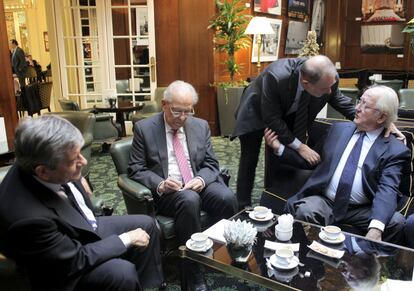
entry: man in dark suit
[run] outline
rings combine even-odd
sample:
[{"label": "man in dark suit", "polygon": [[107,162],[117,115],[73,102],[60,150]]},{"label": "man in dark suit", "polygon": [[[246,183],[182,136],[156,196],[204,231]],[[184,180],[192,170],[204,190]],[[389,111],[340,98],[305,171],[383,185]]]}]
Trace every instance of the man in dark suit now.
[{"label": "man in dark suit", "polygon": [[[366,237],[377,240],[383,239],[390,242],[398,243],[401,238],[402,229],[404,225],[404,217],[396,210],[400,192],[407,193],[408,189],[399,189],[399,185],[404,188],[410,183],[400,183],[403,175],[410,167],[410,150],[394,136],[384,137],[385,129],[397,119],[398,105],[398,97],[393,89],[383,86],[376,86],[368,89],[362,96],[356,108],[354,122],[335,123],[331,128],[325,141],[321,155],[322,160],[299,192],[287,200],[287,210],[300,220],[326,225],[334,223],[342,223],[349,224],[366,233]],[[301,168],[307,168],[312,167],[296,151],[282,145],[274,132],[266,128],[265,135],[266,144],[272,147],[281,160]]]},{"label": "man in dark suit", "polygon": [[[206,121],[193,117],[194,113],[193,107],[198,101],[197,93],[191,85],[182,81],[175,81],[169,85],[164,93],[162,104],[163,112],[149,118],[140,121],[135,124],[134,136],[128,170],[128,174],[133,179],[147,186],[153,192],[158,214],[174,217],[176,234],[179,243],[183,246],[192,234],[201,230],[200,219],[200,209],[205,210],[217,220],[230,217],[235,213],[236,201],[233,192],[224,184],[219,172],[219,166],[214,154],[211,143],[209,126]],[[194,270],[195,290],[201,290],[205,287],[198,272]]]},{"label": "man in dark suit", "polygon": [[142,215],[96,217],[91,210],[91,202],[81,182],[81,169],[87,162],[80,152],[84,142],[80,131],[65,119],[50,115],[23,121],[17,128],[15,138],[15,147],[16,161],[0,185],[0,250],[8,256],[16,260],[17,264],[27,272],[34,290],[141,290],[146,287],[161,285],[163,278],[159,249],[159,232],[153,218]]},{"label": "man in dark suit", "polygon": [[[354,106],[349,98],[343,95],[338,88],[338,78],[336,70],[331,61],[325,56],[321,55],[309,58],[281,59],[270,64],[247,88],[243,94],[238,108],[236,112],[236,126],[233,133],[233,138],[239,137],[240,141],[241,151],[236,191],[240,209],[251,204],[251,193],[253,186],[256,168],[265,126],[270,128],[277,133],[281,142],[295,150],[305,159],[312,164],[319,162],[320,156],[305,144],[306,136],[306,130],[310,126],[321,109],[328,103],[349,119],[354,118]],[[307,109],[298,114],[300,108]],[[302,119],[296,118],[300,115]]]},{"label": "man in dark suit", "polygon": [[406,245],[411,248],[414,248],[414,214],[411,214],[407,219],[406,224],[404,229],[405,237],[405,245]]},{"label": "man in dark suit", "polygon": [[12,59],[12,64],[14,72],[17,76],[19,80],[20,84],[20,88],[25,86],[25,74],[27,66],[25,55],[24,51],[18,46],[18,42],[14,39],[12,41],[11,39]]}]

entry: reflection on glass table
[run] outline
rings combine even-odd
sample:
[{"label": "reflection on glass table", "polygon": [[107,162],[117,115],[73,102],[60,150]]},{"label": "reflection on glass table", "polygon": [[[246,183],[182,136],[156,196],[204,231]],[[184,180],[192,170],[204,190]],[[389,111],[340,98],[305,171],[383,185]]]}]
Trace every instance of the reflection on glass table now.
[{"label": "reflection on glass table", "polygon": [[[248,220],[255,225],[258,231],[256,243],[253,247],[252,255],[245,264],[236,263],[232,262],[224,243],[215,241],[213,247],[205,252],[194,252],[181,245],[179,249],[179,256],[184,259],[189,259],[225,273],[254,282],[266,288],[282,290],[340,290],[378,287],[385,279],[412,280],[414,261],[414,250],[407,248],[387,243],[370,241],[360,236],[343,232],[345,238],[339,242],[327,243],[320,234],[321,226],[295,221],[293,225],[293,235],[290,241],[281,243],[286,243],[293,247],[298,246],[299,251],[293,250],[296,257],[294,263],[290,263],[286,266],[281,266],[271,260],[276,251],[264,247],[266,241],[278,242],[275,236],[275,225],[277,221],[277,215],[270,221],[260,222],[252,220],[246,212],[241,212],[235,215],[232,219]],[[182,287],[185,288],[186,284],[185,274],[182,274]],[[327,254],[333,256],[340,253],[340,259],[327,256]],[[308,247],[312,245],[315,251]]]}]

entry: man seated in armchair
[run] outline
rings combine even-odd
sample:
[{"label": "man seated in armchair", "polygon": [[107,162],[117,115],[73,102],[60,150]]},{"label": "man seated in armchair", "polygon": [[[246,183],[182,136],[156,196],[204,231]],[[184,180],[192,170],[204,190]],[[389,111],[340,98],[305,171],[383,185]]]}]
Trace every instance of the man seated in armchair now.
[{"label": "man seated in armchair", "polygon": [[[294,215],[296,219],[302,220],[323,225],[336,224],[349,224],[366,233],[366,237],[371,239],[399,243],[404,225],[404,217],[396,210],[400,192],[399,188],[402,175],[409,168],[411,155],[409,149],[394,136],[384,137],[385,129],[397,119],[398,105],[398,97],[392,89],[384,86],[374,86],[365,91],[356,107],[356,113],[353,122],[339,122],[332,125],[324,144],[321,155],[321,162],[316,167],[311,176],[297,194],[288,199],[286,206],[286,210]],[[308,168],[312,167],[295,152],[281,144],[274,132],[266,128],[265,139],[267,144],[282,161],[300,168]]]},{"label": "man seated in armchair", "polygon": [[[152,191],[158,214],[174,217],[177,240],[180,245],[184,245],[192,234],[201,230],[200,212],[201,208],[217,220],[230,217],[235,213],[237,201],[234,194],[224,183],[220,175],[219,165],[212,148],[209,127],[206,121],[194,117],[194,106],[198,100],[198,96],[192,85],[182,81],[174,81],[165,89],[162,105],[163,112],[137,122],[134,127],[134,136],[128,170],[129,177],[146,186]],[[205,290],[205,285],[199,272],[197,266],[191,266],[194,288],[191,290]]]},{"label": "man seated in armchair", "polygon": [[164,287],[159,245],[159,231],[153,218],[144,215],[110,216],[95,217],[91,209],[92,205],[88,195],[81,178],[81,169],[87,162],[80,151],[84,141],[80,131],[68,121],[54,115],[43,115],[36,119],[28,118],[17,127],[15,137],[15,149],[16,161],[0,185],[0,251],[17,262],[20,267],[24,269],[29,277],[33,290],[105,290],[134,291],[156,286]]}]

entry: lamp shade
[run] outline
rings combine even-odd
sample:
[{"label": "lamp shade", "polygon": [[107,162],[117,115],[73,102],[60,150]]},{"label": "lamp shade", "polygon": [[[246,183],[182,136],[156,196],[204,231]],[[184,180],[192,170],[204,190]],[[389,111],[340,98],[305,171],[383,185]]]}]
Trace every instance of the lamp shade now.
[{"label": "lamp shade", "polygon": [[245,34],[275,34],[275,33],[271,25],[269,20],[265,17],[253,17],[249,23],[245,31]]}]

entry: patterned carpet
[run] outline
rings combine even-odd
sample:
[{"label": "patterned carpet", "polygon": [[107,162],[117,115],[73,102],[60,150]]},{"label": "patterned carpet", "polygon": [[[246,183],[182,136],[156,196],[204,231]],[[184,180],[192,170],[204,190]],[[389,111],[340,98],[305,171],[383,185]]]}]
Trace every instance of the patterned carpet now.
[{"label": "patterned carpet", "polygon": [[[117,176],[116,171],[109,153],[101,153],[99,144],[93,147],[92,158],[90,162],[91,167],[90,180],[94,188],[94,194],[101,197],[105,200],[105,204],[114,207],[114,214],[126,214],[125,205],[123,201],[122,195],[117,186]],[[230,186],[234,192],[236,188],[239,155],[239,140],[230,141],[228,138],[220,137],[213,137],[212,140],[214,150],[221,166],[229,169],[231,175]],[[207,284],[210,290],[219,291],[253,290],[262,291],[265,289],[242,280],[224,275],[224,274],[213,270],[207,269],[204,275]],[[168,286],[167,291],[176,291],[180,290],[176,258],[172,256],[167,256],[164,260],[163,266]],[[252,195],[252,201],[253,205],[258,205],[263,187],[264,168],[263,147],[257,169],[254,189]]]}]

